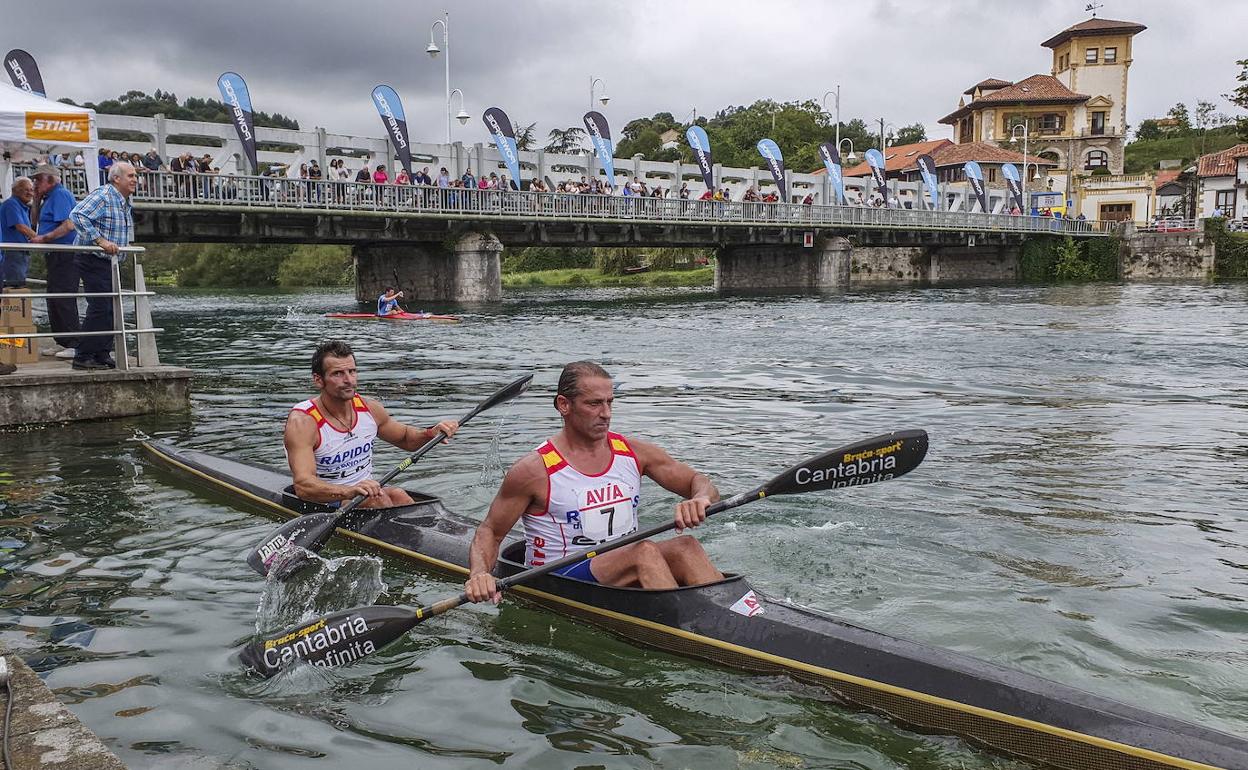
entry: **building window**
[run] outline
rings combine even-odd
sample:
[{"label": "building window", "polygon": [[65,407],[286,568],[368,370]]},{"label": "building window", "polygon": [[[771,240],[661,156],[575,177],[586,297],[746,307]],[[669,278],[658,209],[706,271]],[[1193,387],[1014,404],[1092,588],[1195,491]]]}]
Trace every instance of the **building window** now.
[{"label": "building window", "polygon": [[1236,210],[1236,190],[1225,190],[1223,191],[1217,191],[1215,195],[1215,209],[1221,209],[1225,217],[1230,218],[1235,218]]},{"label": "building window", "polygon": [[1096,64],[1098,61],[1098,48],[1089,48],[1085,50],[1085,64]]},{"label": "building window", "polygon": [[1108,153],[1102,150],[1092,150],[1087,154],[1085,162],[1085,171],[1095,171],[1099,169],[1106,169],[1108,166],[1109,158]]},{"label": "building window", "polygon": [[1103,111],[1096,111],[1092,113],[1091,128],[1091,134],[1096,135],[1104,135],[1106,130],[1106,125],[1107,113]]},{"label": "building window", "polygon": [[1104,49],[1103,62],[1109,64],[1116,63],[1116,47],[1107,47]]}]

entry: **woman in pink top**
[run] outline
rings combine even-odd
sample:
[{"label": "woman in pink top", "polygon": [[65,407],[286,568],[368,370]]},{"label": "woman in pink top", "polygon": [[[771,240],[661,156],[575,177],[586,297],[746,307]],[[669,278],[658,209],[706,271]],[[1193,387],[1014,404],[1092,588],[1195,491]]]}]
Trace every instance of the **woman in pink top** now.
[{"label": "woman in pink top", "polygon": [[410,178],[405,169],[400,169],[397,174],[395,180],[395,185],[410,185]]},{"label": "woman in pink top", "polygon": [[373,175],[373,181],[377,184],[385,184],[388,182],[389,178],[386,172],[384,165],[378,165]]}]

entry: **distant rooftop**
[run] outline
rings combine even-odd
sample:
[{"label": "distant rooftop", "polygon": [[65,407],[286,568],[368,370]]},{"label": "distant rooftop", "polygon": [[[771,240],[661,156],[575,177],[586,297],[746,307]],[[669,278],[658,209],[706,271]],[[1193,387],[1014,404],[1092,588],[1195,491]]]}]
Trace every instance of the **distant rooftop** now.
[{"label": "distant rooftop", "polygon": [[1094,17],[1083,22],[1071,26],[1041,44],[1045,47],[1055,48],[1071,38],[1085,36],[1093,36],[1113,34],[1126,34],[1133,35],[1148,29],[1145,25],[1134,22],[1113,20]]}]

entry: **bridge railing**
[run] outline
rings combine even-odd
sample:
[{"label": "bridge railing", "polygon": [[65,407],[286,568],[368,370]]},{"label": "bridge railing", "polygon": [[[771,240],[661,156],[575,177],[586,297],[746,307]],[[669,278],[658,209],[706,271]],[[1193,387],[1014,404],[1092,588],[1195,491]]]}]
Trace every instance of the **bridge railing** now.
[{"label": "bridge railing", "polygon": [[458,219],[609,220],[658,223],[774,225],[788,227],[862,227],[876,229],[911,229],[1018,232],[1052,232],[1102,236],[1110,232],[1112,223],[950,211],[731,201],[709,201],[650,197],[432,187],[263,177],[161,172],[142,172],[134,201],[137,205],[154,204],[182,207],[236,207],[335,212],[379,212]]}]

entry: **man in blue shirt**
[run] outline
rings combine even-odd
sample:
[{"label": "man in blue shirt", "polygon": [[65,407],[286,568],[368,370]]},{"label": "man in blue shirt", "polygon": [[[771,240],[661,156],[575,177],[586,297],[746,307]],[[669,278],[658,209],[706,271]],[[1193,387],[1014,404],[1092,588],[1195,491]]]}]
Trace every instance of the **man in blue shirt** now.
[{"label": "man in blue shirt", "polygon": [[[60,170],[53,165],[41,165],[34,174],[35,194],[40,201],[37,228],[42,243],[72,245],[75,241],[74,226],[68,217],[76,202],[73,195],[62,185]],[[80,328],[77,300],[73,298],[56,298],[47,300],[51,331],[56,334],[55,341],[65,349],[58,357],[72,356],[78,341],[76,336]],[[73,252],[45,252],[47,270],[47,292],[52,293],[75,293],[79,291],[80,278]]]},{"label": "man in blue shirt", "polygon": [[[16,179],[12,187],[12,196],[0,203],[0,243],[23,243],[36,242],[40,240],[31,226],[29,214],[29,207],[34,197],[34,185],[31,179],[23,176]],[[29,251],[0,250],[0,278],[5,286],[13,288],[25,287],[29,261]]]},{"label": "man in blue shirt", "polygon": [[387,287],[384,293],[378,298],[377,311],[377,315],[382,317],[394,314],[399,314],[403,312],[402,308],[398,305],[398,299],[403,297],[403,292],[397,291],[392,287]]},{"label": "man in blue shirt", "polygon": [[[70,214],[78,245],[96,245],[104,252],[81,252],[76,255],[76,262],[86,294],[113,292],[112,261],[125,259],[119,249],[130,245],[133,238],[134,226],[130,200],[138,186],[138,173],[132,164],[118,161],[109,168],[109,183],[94,190],[72,209]],[[114,337],[110,335],[80,337],[72,365],[75,370],[115,369],[116,363],[109,354],[114,345]],[[82,326],[82,332],[98,332],[114,329],[113,299],[106,296],[87,297],[87,311]]]}]

